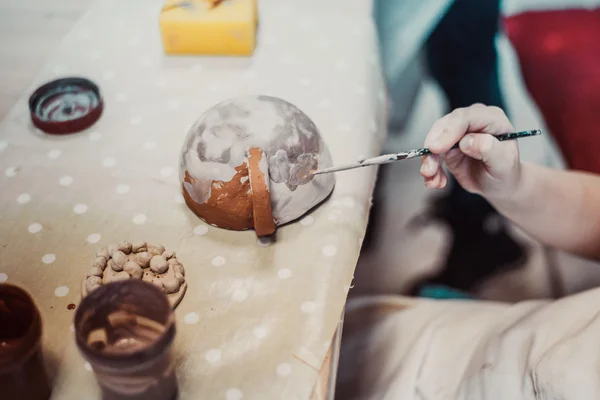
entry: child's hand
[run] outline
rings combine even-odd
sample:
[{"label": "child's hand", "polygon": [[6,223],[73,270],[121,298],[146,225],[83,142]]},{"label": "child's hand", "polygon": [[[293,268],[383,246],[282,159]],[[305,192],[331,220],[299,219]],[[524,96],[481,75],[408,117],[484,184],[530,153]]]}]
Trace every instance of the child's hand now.
[{"label": "child's hand", "polygon": [[[492,136],[515,131],[504,112],[499,108],[477,104],[466,108],[457,109],[436,122],[425,139],[425,144],[435,155],[422,157],[421,173],[428,188],[443,188],[448,181],[441,164],[442,160],[462,187],[467,191],[497,198],[506,196],[516,189],[520,176],[520,166],[518,146],[515,140],[500,142]],[[459,141],[460,149],[449,149]]]}]

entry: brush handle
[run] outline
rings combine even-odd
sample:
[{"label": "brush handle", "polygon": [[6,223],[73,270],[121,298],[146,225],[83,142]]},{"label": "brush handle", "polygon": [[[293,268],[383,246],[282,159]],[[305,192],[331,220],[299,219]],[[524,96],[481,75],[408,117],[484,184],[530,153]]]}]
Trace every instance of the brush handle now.
[{"label": "brush handle", "polygon": [[[432,154],[428,148],[421,148],[399,153],[383,155],[362,160],[356,163],[345,165],[331,167],[315,171],[311,171],[310,175],[316,175],[354,169],[368,166],[385,164],[397,161],[419,157]],[[541,135],[542,131],[540,130],[528,130],[530,131],[525,131],[510,133],[494,136],[499,141],[513,140],[528,137]],[[460,144],[456,143],[452,148],[458,148]]]},{"label": "brush handle", "polygon": [[[538,129],[539,130],[533,130],[517,132],[503,134],[494,136],[498,141],[514,140],[522,138],[541,135],[542,131]],[[413,152],[418,153],[419,156],[429,155],[432,154],[430,150],[426,148],[422,148],[424,149],[413,150]],[[459,143],[457,142],[451,149],[459,148]]]}]

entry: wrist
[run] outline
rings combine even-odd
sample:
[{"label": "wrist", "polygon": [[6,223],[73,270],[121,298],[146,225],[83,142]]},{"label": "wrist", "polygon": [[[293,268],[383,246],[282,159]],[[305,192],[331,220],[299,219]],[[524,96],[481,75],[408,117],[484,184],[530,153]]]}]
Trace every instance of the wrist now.
[{"label": "wrist", "polygon": [[531,195],[535,190],[533,187],[535,182],[534,175],[535,175],[534,166],[530,164],[520,162],[512,184],[505,190],[501,193],[488,197],[488,201],[493,205],[501,212],[509,212],[516,209],[520,210],[526,208],[533,203],[529,200],[531,199]]}]

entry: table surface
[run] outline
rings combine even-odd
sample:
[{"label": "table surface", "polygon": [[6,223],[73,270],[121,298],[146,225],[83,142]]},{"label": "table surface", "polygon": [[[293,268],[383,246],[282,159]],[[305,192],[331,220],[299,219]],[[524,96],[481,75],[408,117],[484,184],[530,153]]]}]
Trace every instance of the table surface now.
[{"label": "table surface", "polygon": [[3,83],[0,87],[0,120],[5,117],[27,87],[40,71],[47,60],[63,38],[72,28],[90,6],[94,0],[58,0],[50,2],[45,0],[29,0],[25,2],[18,0],[3,0],[0,4],[0,49],[0,79]]},{"label": "table surface", "polygon": [[[310,398],[322,368],[327,369],[332,341],[347,294],[366,225],[375,169],[338,176],[335,192],[327,202],[301,221],[278,230],[276,243],[257,243],[253,232],[227,232],[205,226],[180,203],[179,184],[175,171],[180,147],[188,128],[203,110],[222,99],[252,91],[286,98],[308,113],[321,130],[337,164],[379,153],[384,134],[385,100],[374,31],[366,1],[343,2],[348,12],[338,19],[336,5],[316,2],[262,1],[259,45],[253,59],[169,58],[163,56],[155,23],[161,0],[98,1],[62,0],[49,5],[40,0],[23,3],[11,0],[0,5],[1,37],[5,50],[0,59],[3,79],[0,113],[5,117],[0,126],[0,195],[3,253],[0,263],[0,278],[29,289],[41,310],[45,323],[44,345],[55,384],[55,398],[66,399],[98,396],[94,380],[73,344],[70,328],[73,315],[66,305],[79,302],[78,286],[98,247],[124,239],[156,241],[176,250],[186,267],[189,290],[176,312],[179,330],[175,348],[182,398],[224,398]],[[48,137],[30,126],[26,104],[28,93],[51,78],[81,73],[100,83],[107,105],[103,118],[89,131],[67,137]],[[320,15],[314,16],[314,7],[320,7]],[[335,68],[335,75],[322,73]]]}]

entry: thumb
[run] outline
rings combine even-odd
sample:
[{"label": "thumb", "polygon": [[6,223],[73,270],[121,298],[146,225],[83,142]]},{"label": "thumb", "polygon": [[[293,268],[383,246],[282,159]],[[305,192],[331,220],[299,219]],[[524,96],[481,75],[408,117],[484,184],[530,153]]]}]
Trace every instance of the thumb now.
[{"label": "thumb", "polygon": [[509,172],[515,166],[515,162],[518,158],[518,150],[516,141],[501,142],[493,136],[489,134],[470,134],[463,137],[459,143],[460,150],[466,155],[474,159],[482,161],[490,174],[503,174]]}]

